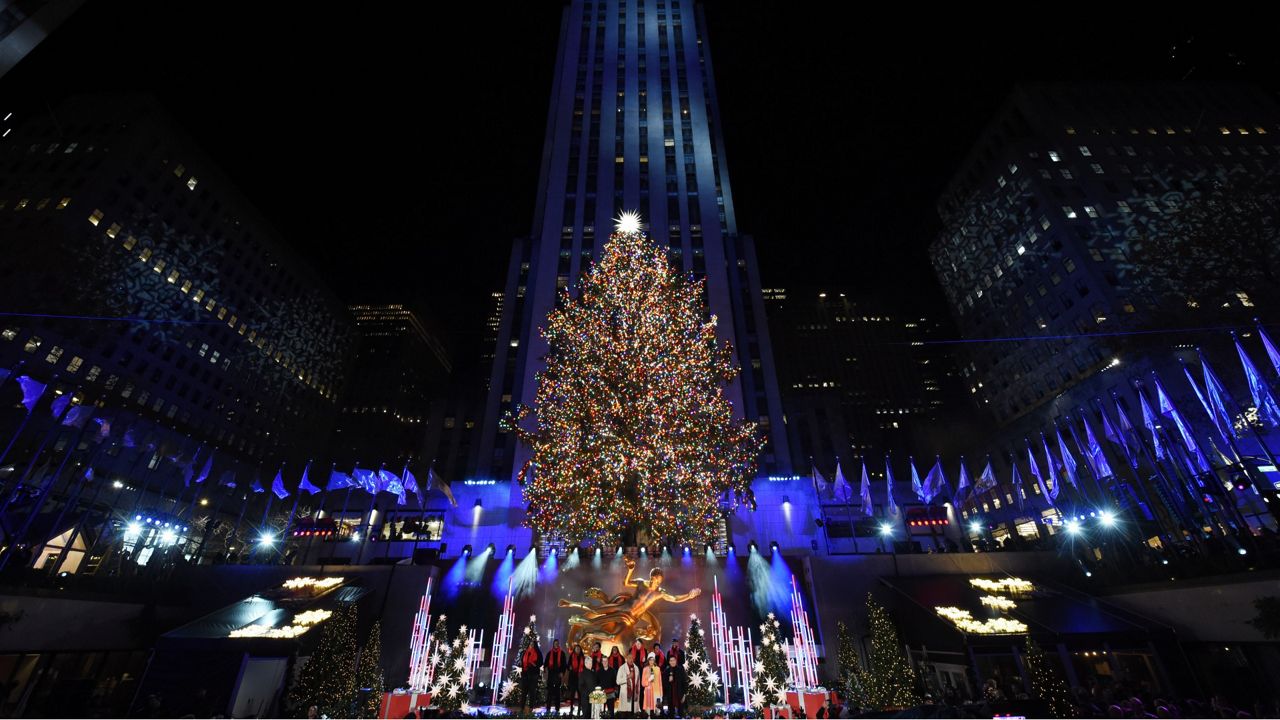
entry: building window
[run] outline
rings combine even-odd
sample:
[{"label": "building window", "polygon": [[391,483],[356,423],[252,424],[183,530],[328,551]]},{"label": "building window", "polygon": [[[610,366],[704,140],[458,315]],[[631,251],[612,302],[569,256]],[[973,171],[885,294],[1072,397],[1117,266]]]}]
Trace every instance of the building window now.
[{"label": "building window", "polygon": [[[91,214],[88,219],[91,225],[98,226],[102,219],[103,219],[104,215],[101,210],[95,209]],[[22,209],[20,207],[16,209]]]},{"label": "building window", "polygon": [[1048,151],[1048,156],[1052,162],[1059,162],[1060,158],[1059,154],[1055,151],[1050,150],[1052,151]]},{"label": "building window", "polygon": [[46,362],[53,364],[59,360],[63,352],[62,347],[54,345],[46,357]]},{"label": "building window", "polygon": [[27,353],[34,353],[39,348],[42,343],[42,339],[38,336],[31,336],[26,342],[24,346],[24,351]]},{"label": "building window", "polygon": [[196,176],[191,176],[186,183],[189,190],[194,190],[198,182]]},{"label": "building window", "polygon": [[1063,206],[1063,212],[1065,216],[1069,219],[1076,219],[1077,215],[1073,208],[1069,206]]},{"label": "building window", "polygon": [[1093,218],[1097,218],[1098,214],[1096,210],[1093,206],[1084,206],[1084,209],[1088,217]]},{"label": "building window", "polygon": [[1131,210],[1126,201],[1117,201],[1117,207],[1118,211],[1122,213],[1131,213]]},{"label": "building window", "polygon": [[132,250],[135,246],[137,242],[136,238],[131,235],[128,235],[123,242],[123,247],[127,250]]},{"label": "building window", "polygon": [[79,370],[84,360],[78,356],[72,358],[67,367],[67,371],[74,374]]}]

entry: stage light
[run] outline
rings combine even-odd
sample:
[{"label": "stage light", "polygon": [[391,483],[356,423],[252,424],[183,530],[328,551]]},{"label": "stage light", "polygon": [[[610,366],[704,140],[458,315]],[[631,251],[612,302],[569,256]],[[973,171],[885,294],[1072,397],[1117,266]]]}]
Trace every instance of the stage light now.
[{"label": "stage light", "polygon": [[728,554],[732,555],[736,554],[736,546],[733,544],[729,544],[727,552],[728,552]]},{"label": "stage light", "polygon": [[885,523],[880,526],[880,534],[883,536],[888,536],[892,534],[894,530],[892,524]]},{"label": "stage light", "polygon": [[276,538],[271,532],[263,532],[258,539],[259,544],[264,547],[269,547],[274,544]]},{"label": "stage light", "polygon": [[1109,528],[1114,526],[1116,522],[1116,518],[1113,512],[1107,510],[1103,510],[1098,515],[1100,523],[1105,527]]},{"label": "stage light", "polygon": [[1237,549],[1237,553],[1242,556],[1247,554],[1247,550],[1245,548],[1241,547]]},{"label": "stage light", "polygon": [[138,522],[131,522],[126,526],[125,537],[127,539],[136,538],[141,533],[142,527]]},{"label": "stage light", "polygon": [[514,544],[509,544],[506,549],[506,554],[510,556],[514,554],[515,550]]},{"label": "stage light", "polygon": [[124,486],[123,482],[117,480],[113,482],[113,488],[118,489],[122,489]]},{"label": "stage light", "polygon": [[177,542],[177,536],[175,532],[171,530],[164,530],[160,536],[161,543],[165,545],[171,545]]},{"label": "stage light", "polygon": [[595,555],[597,556],[601,556],[602,554],[602,550],[598,545],[595,549]]},{"label": "stage light", "polygon": [[360,534],[358,530],[352,533],[350,538],[351,542],[359,542],[360,538]]},{"label": "stage light", "polygon": [[687,555],[691,554],[691,550],[689,546],[685,545],[683,549],[684,554]]},{"label": "stage light", "polygon": [[1084,574],[1085,576],[1086,577],[1092,577],[1092,575],[1091,571],[1086,570]]},{"label": "stage light", "polygon": [[645,556],[647,556],[647,547],[642,546],[640,549],[640,555]]},{"label": "stage light", "polygon": [[751,541],[749,544],[749,553],[757,553],[757,545],[755,541]]},{"label": "stage light", "polygon": [[771,552],[774,552],[778,551],[779,547],[778,542],[774,541],[770,543],[770,548]]},{"label": "stage light", "polygon": [[978,522],[972,522],[969,527],[971,533],[977,534],[981,533],[982,525]]},{"label": "stage light", "polygon": [[1073,519],[1068,519],[1065,524],[1065,530],[1070,535],[1078,535],[1081,531],[1081,526],[1079,520]]},{"label": "stage light", "polygon": [[492,554],[496,553],[496,545],[493,543],[489,543],[485,550],[485,554]]},{"label": "stage light", "polygon": [[470,556],[472,552],[472,546],[469,544],[464,546],[462,553],[465,556]]}]

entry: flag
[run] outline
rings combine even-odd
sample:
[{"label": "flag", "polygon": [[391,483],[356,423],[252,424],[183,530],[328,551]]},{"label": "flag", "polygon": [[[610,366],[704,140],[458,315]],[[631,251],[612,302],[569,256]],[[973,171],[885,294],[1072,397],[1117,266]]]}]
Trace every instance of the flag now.
[{"label": "flag", "polygon": [[1100,479],[1114,475],[1103,450],[1093,431],[1086,412],[1081,409],[1081,413],[1086,434],[1087,449],[1086,453],[1095,476]]},{"label": "flag", "polygon": [[111,427],[110,418],[100,417],[98,418],[94,418],[94,422],[98,424],[99,428],[98,434],[96,440],[98,443],[104,440],[110,435]]},{"label": "flag", "polygon": [[1161,413],[1171,418],[1179,432],[1187,451],[1191,455],[1195,462],[1199,472],[1209,472],[1211,468],[1200,449],[1183,417],[1166,393],[1158,377],[1152,373],[1157,392],[1157,402]]},{"label": "flag", "polygon": [[378,479],[376,473],[371,470],[366,470],[356,466],[351,473],[351,477],[359,488],[370,494],[375,494],[379,489]]},{"label": "flag", "polygon": [[926,504],[931,504],[932,500],[936,498],[943,488],[947,487],[940,456],[936,456],[935,464],[926,476],[922,488],[922,494],[921,499]]},{"label": "flag", "polygon": [[898,507],[894,495],[894,479],[889,458],[886,454],[886,484],[887,496],[886,513],[895,515],[898,514]]},{"label": "flag", "polygon": [[184,482],[184,487],[190,487],[190,485],[195,473],[194,466],[194,459],[192,463],[182,468],[181,472]]},{"label": "flag", "polygon": [[403,485],[406,490],[413,492],[417,499],[420,507],[424,506],[422,491],[420,489],[415,476],[411,472],[406,463],[403,473]]},{"label": "flag", "polygon": [[211,450],[204,465],[198,475],[195,477],[194,482],[201,485],[210,475],[213,467],[213,463],[215,452]]},{"label": "flag", "polygon": [[1154,447],[1154,453],[1157,460],[1164,459],[1165,453],[1160,441],[1155,415],[1150,406],[1144,394],[1139,389],[1138,393],[1143,417],[1144,424],[1151,434]]},{"label": "flag", "polygon": [[276,497],[282,500],[288,497],[291,493],[285,487],[282,475],[282,469],[279,469],[277,475],[274,480],[271,488]]},{"label": "flag", "polygon": [[837,459],[835,475],[833,482],[833,488],[839,488],[843,493],[845,502],[849,502],[852,496],[852,488],[843,475],[841,467]]},{"label": "flag", "polygon": [[1023,482],[1016,464],[1016,458],[1012,459],[1012,472],[1011,483],[1014,488],[1014,494],[1020,510],[1024,507],[1025,493]]},{"label": "flag", "polygon": [[815,464],[811,464],[811,479],[814,485],[815,492],[820,492],[826,484],[826,480],[817,468]]},{"label": "flag", "polygon": [[1237,338],[1232,337],[1246,375],[1254,405],[1257,409],[1259,418],[1270,427],[1280,427],[1280,408],[1277,404],[1266,382],[1259,373]]},{"label": "flag", "polygon": [[1280,376],[1280,354],[1272,342],[1260,323],[1257,327],[1268,357],[1273,367],[1276,371]]},{"label": "flag", "polygon": [[438,490],[445,495],[452,507],[457,507],[457,502],[452,492],[450,483],[444,480],[434,471],[434,467],[430,467],[428,473],[428,482],[429,486]]},{"label": "flag", "polygon": [[862,466],[860,492],[861,510],[865,516],[872,516],[874,510],[872,501],[870,481],[864,459]]},{"label": "flag", "polygon": [[[1138,467],[1138,458],[1129,445],[1126,435],[1120,432],[1110,420],[1105,408],[1099,398],[1098,402],[1104,425],[1104,433],[1109,440],[1116,444],[1120,445],[1131,467],[1135,469]],[[1120,405],[1118,398],[1113,397],[1117,416],[1124,426],[1128,426],[1128,422],[1123,409]]]},{"label": "flag", "polygon": [[304,473],[298,486],[298,491],[304,491],[311,495],[321,492],[321,489],[310,482],[309,477],[309,469],[311,464],[309,461],[304,469]]},{"label": "flag", "polygon": [[1042,496],[1052,505],[1053,498],[1050,494],[1049,490],[1045,483],[1044,478],[1037,463],[1032,446],[1028,438],[1024,438],[1027,445],[1028,459],[1031,473],[1036,480]]},{"label": "flag", "polygon": [[1065,477],[1072,487],[1078,487],[1077,468],[1077,463],[1066,444],[1062,435],[1060,427],[1055,424],[1055,428],[1060,454],[1062,455],[1063,469]]},{"label": "flag", "polygon": [[351,476],[345,473],[332,469],[326,490],[331,491],[354,487],[357,485]]},{"label": "flag", "polygon": [[[986,466],[974,487],[975,493],[989,492],[997,486],[998,482],[994,474],[992,464],[988,455]],[[962,462],[962,474],[963,472],[963,460]],[[1015,465],[1015,474],[1016,472],[1016,463]]]},{"label": "flag", "polygon": [[88,420],[94,413],[96,408],[92,405],[76,405],[69,410],[63,419],[61,425],[68,426],[78,429],[82,429]]},{"label": "flag", "polygon": [[10,369],[0,368],[0,383],[3,383],[11,374]]},{"label": "flag", "polygon": [[953,505],[958,506],[963,502],[964,493],[971,485],[964,461],[964,457],[961,455],[958,483],[954,494],[952,500]]},{"label": "flag", "polygon": [[1047,438],[1042,431],[1041,436],[1043,449],[1046,456],[1046,476],[1053,482],[1049,485],[1050,495],[1050,499],[1056,503],[1058,497],[1061,489],[1061,480],[1058,466],[1047,442]]},{"label": "flag", "polygon": [[1205,391],[1209,406],[1212,410],[1210,414],[1215,426],[1225,439],[1236,435],[1234,423],[1231,415],[1226,410],[1225,401],[1229,396],[1221,382],[1201,352],[1198,350],[1203,372]]},{"label": "flag", "polygon": [[255,474],[254,478],[251,484],[250,488],[254,494],[265,492],[265,489],[261,483],[260,476]]},{"label": "flag", "polygon": [[401,480],[395,473],[382,468],[378,472],[380,490],[390,493],[397,496],[397,505],[406,505],[406,493]]},{"label": "flag", "polygon": [[70,393],[63,393],[54,399],[50,406],[51,415],[56,419],[60,419],[70,404],[72,399]]},{"label": "flag", "polygon": [[137,444],[134,428],[130,427],[125,432],[122,439],[122,445],[127,448],[134,448]]},{"label": "flag", "polygon": [[222,486],[233,488],[233,489],[237,487],[235,479],[235,473],[229,469],[223,472],[220,476],[218,484]]},{"label": "flag", "polygon": [[924,489],[916,468],[914,464],[914,458],[909,455],[909,465],[911,473],[911,477],[912,491],[919,499],[923,500]]},{"label": "flag", "polygon": [[18,378],[18,382],[21,388],[23,396],[22,403],[30,414],[48,386],[28,376],[24,375]]}]

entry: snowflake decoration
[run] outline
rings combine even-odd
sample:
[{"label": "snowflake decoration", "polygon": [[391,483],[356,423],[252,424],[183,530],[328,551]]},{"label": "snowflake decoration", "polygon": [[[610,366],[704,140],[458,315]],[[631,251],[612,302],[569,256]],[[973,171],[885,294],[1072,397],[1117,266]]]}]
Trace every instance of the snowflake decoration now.
[{"label": "snowflake decoration", "polygon": [[695,674],[690,676],[689,681],[690,685],[694,688],[700,689],[703,684],[703,677],[699,675]]},{"label": "snowflake decoration", "polygon": [[767,647],[772,646],[772,639],[766,636],[762,640],[762,646]]},{"label": "snowflake decoration", "polygon": [[773,620],[775,617],[775,613],[771,612],[770,611],[767,615],[767,619]]},{"label": "snowflake decoration", "polygon": [[450,682],[445,690],[445,694],[450,698],[455,697],[458,693],[460,689],[459,685],[455,683]]},{"label": "snowflake decoration", "polygon": [[437,651],[433,653],[430,659],[430,663],[432,666],[441,664],[440,663],[442,659],[437,647]]},{"label": "snowflake decoration", "polygon": [[717,683],[717,679],[714,673],[708,668],[708,669],[704,677],[709,687],[715,687]]},{"label": "snowflake decoration", "polygon": [[530,618],[530,623],[532,623],[536,621],[536,615],[531,615]]},{"label": "snowflake decoration", "polygon": [[430,687],[429,691],[432,696],[438,696],[441,692],[443,687],[438,680],[437,682]]},{"label": "snowflake decoration", "polygon": [[524,633],[527,635],[532,633],[532,629],[531,626],[526,626],[525,630],[524,628]]},{"label": "snowflake decoration", "polygon": [[467,626],[464,624],[459,627],[459,633],[465,635],[467,632]]},{"label": "snowflake decoration", "polygon": [[766,699],[762,693],[758,692],[752,692],[750,705],[755,708],[762,708],[766,703]]},{"label": "snowflake decoration", "polygon": [[453,665],[456,669],[461,670],[466,668],[467,662],[467,658],[459,656],[461,657],[456,658]]},{"label": "snowflake decoration", "polygon": [[768,628],[767,624],[761,624],[760,629],[761,633],[766,633],[768,632]]},{"label": "snowflake decoration", "polygon": [[777,692],[778,688],[777,682],[775,678],[770,676],[764,680],[764,685],[768,693],[772,694]]},{"label": "snowflake decoration", "polygon": [[457,637],[453,642],[453,646],[456,647],[461,647],[462,643],[462,639],[461,637]]},{"label": "snowflake decoration", "polygon": [[505,700],[514,692],[517,687],[517,683],[513,680],[509,679],[503,683],[501,690],[501,698]]}]

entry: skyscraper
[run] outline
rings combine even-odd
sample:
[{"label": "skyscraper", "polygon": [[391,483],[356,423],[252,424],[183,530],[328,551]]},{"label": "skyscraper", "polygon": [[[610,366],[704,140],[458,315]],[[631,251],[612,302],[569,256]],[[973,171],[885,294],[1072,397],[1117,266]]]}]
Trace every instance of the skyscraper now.
[{"label": "skyscraper", "polygon": [[[733,344],[743,373],[725,391],[741,416],[757,421],[770,438],[759,464],[764,473],[788,473],[790,463],[752,239],[739,233],[735,217],[704,18],[692,0],[572,0],[564,8],[531,234],[514,242],[474,475],[501,481],[511,479],[528,458],[527,450],[516,445],[514,434],[500,432],[498,418],[518,403],[531,404],[547,347],[538,330],[556,301],[557,291],[571,287],[606,242],[621,210],[639,210],[654,241],[669,246],[672,263],[705,280],[708,310],[717,317],[719,336]],[[513,508],[521,503],[515,491],[507,503]]]}]

